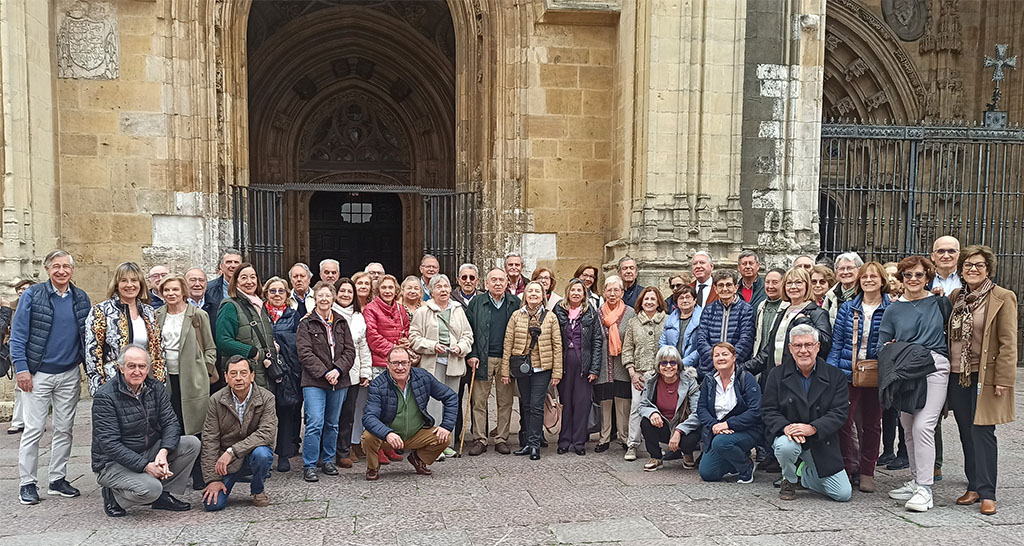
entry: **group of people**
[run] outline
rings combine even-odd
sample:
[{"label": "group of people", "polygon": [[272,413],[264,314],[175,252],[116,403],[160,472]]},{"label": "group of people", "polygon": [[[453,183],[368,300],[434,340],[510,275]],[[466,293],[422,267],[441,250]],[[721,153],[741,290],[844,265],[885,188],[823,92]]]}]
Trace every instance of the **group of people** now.
[{"label": "group of people", "polygon": [[[54,250],[43,262],[49,278],[20,294],[9,341],[19,387],[21,503],[37,504],[36,471],[39,441],[51,406],[54,430],[48,494],[72,497],[80,494],[65,478],[82,365],[93,397],[93,466],[110,517],[142,503],[159,509],[188,510],[180,499],[190,479],[208,511],[222,508],[237,481],[248,481],[255,506],[270,503],[264,485],[272,467],[288,473],[292,458],[301,456],[303,478],[311,483],[365,459],[367,480],[379,480],[381,466],[407,458],[416,473],[430,475],[432,463],[466,450],[471,457],[493,451],[539,459],[545,446],[545,414],[561,412],[556,453],[584,456],[593,432],[595,453],[620,443],[628,462],[647,452],[646,472],[675,459],[707,481],[753,482],[755,470],[779,473],[779,497],[791,501],[802,488],[845,502],[853,491],[875,492],[875,465],[910,469],[910,481],[888,494],[917,512],[932,508],[932,483],[941,477],[941,413],[953,410],[963,447],[968,488],[957,504],[981,503],[981,513],[994,514],[997,453],[994,426],[1014,420],[1017,319],[1015,294],[994,284],[997,261],[992,249],[941,236],[929,256],[911,256],[893,264],[866,263],[855,253],[841,254],[831,266],[800,255],[789,269],[762,270],[756,252],[741,252],[736,269],[718,269],[705,251],[694,254],[690,271],[668,278],[668,299],[654,286],[641,286],[636,261],[626,256],[602,283],[599,267],[581,264],[560,294],[552,270],[539,267],[527,281],[521,256],[513,254],[483,276],[473,263],[460,266],[453,282],[430,255],[423,256],[419,274],[400,281],[375,262],[350,277],[341,277],[338,261],[321,261],[316,284],[309,266],[298,262],[282,277],[263,278],[235,249],[224,252],[214,281],[197,268],[176,276],[160,265],[145,273],[133,262],[117,266],[104,301],[95,305],[71,281],[75,265],[69,253]],[[510,443],[511,415],[518,395],[520,420],[517,450]],[[497,425],[491,430],[488,401],[494,392]]]}]

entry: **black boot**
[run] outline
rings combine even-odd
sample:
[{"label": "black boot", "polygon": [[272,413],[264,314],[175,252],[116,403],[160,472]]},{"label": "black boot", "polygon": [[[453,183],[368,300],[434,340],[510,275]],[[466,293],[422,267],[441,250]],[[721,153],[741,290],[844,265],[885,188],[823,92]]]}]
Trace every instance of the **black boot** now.
[{"label": "black boot", "polygon": [[126,511],[118,504],[111,489],[104,486],[101,490],[102,496],[104,503],[104,512],[110,517],[121,517],[126,515]]}]

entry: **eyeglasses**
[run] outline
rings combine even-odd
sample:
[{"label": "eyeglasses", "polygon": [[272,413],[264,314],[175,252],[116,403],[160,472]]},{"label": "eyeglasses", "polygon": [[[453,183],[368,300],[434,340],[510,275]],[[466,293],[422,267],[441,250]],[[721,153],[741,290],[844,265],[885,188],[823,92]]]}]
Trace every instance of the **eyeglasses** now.
[{"label": "eyeglasses", "polygon": [[942,248],[938,249],[933,249],[933,253],[942,255],[940,254],[952,255],[956,254],[960,251],[958,249],[948,248]]},{"label": "eyeglasses", "polygon": [[902,275],[903,279],[909,280],[910,279],[920,279],[926,276],[925,272],[918,271],[916,272],[903,272]]},{"label": "eyeglasses", "polygon": [[724,289],[733,288],[737,285],[731,282],[721,282],[723,283],[718,283],[715,285],[717,289]]},{"label": "eyeglasses", "polygon": [[971,270],[975,270],[979,271],[983,270],[987,268],[987,262],[963,262],[963,271]]},{"label": "eyeglasses", "polygon": [[284,294],[288,292],[284,289],[280,288],[272,288],[267,290],[268,294]]},{"label": "eyeglasses", "polygon": [[677,361],[669,360],[663,360],[659,362],[659,366],[664,367],[677,367],[679,363]]},{"label": "eyeglasses", "polygon": [[790,281],[785,283],[785,286],[788,287],[793,286],[793,287],[806,285],[804,281]]},{"label": "eyeglasses", "polygon": [[397,368],[407,368],[411,366],[411,362],[406,360],[407,361],[392,361],[388,364]]},{"label": "eyeglasses", "polygon": [[476,280],[477,278],[476,276],[466,275],[462,275],[460,278],[460,280],[466,281],[471,280]]},{"label": "eyeglasses", "polygon": [[795,351],[807,350],[811,350],[819,344],[818,342],[814,342],[810,343],[790,343],[790,348]]}]

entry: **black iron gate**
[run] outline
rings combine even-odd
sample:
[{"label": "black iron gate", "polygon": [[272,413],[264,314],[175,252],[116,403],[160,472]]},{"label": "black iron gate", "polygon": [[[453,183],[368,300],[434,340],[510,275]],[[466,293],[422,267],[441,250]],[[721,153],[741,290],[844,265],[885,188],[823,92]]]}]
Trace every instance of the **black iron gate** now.
[{"label": "black iron gate", "polygon": [[[463,263],[473,263],[475,256],[475,247],[474,242],[476,226],[477,194],[472,192],[457,192],[448,194],[424,195],[424,239],[423,252],[437,257],[441,271],[453,276],[458,273],[457,268]],[[457,279],[452,278],[453,285]]]},{"label": "black iron gate", "polygon": [[235,247],[242,252],[242,256],[252,263],[261,279],[265,279],[284,271],[284,262],[283,205],[284,189],[246,186],[233,186],[232,191],[232,201],[234,240]]},{"label": "black iron gate", "polygon": [[[991,128],[960,126],[887,126],[844,124],[823,124],[822,135],[819,207],[822,254],[833,258],[845,251],[858,251],[867,259],[892,262],[913,254],[929,255],[934,239],[945,234],[957,237],[962,245],[985,244],[993,248],[998,258],[998,283],[1020,295],[1024,289],[1024,169],[1024,131],[1020,128]],[[1019,300],[1018,311],[1024,311],[1024,301]]]}]

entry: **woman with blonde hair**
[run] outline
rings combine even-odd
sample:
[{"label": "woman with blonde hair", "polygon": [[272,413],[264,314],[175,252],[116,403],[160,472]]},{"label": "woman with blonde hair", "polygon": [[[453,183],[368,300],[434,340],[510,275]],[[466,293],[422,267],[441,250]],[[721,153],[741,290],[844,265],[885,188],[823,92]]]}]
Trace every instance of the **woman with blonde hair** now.
[{"label": "woman with blonde hair", "polygon": [[94,394],[98,388],[117,374],[117,357],[122,348],[132,344],[146,347],[150,355],[152,376],[160,382],[166,380],[160,329],[154,309],[149,303],[149,296],[144,273],[135,262],[125,262],[117,266],[106,293],[107,299],[93,306],[85,322],[85,370],[88,377],[90,393]]}]

